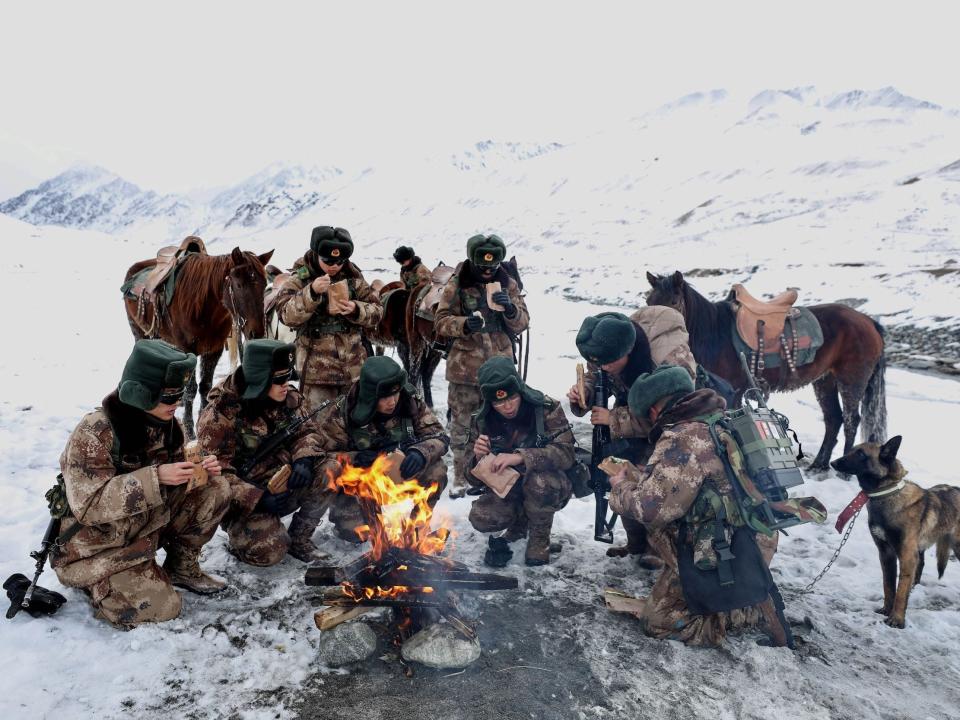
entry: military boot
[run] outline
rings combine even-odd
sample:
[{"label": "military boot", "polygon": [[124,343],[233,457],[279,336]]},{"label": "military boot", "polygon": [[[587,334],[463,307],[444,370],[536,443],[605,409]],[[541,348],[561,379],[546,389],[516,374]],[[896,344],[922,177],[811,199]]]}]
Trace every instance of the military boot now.
[{"label": "military boot", "polygon": [[525,563],[529,566],[536,566],[548,564],[550,559],[550,535],[553,519],[553,513],[540,513],[529,516],[529,531],[525,559]]},{"label": "military boot", "polygon": [[290,543],[287,553],[297,559],[308,564],[317,561],[325,561],[330,559],[330,555],[319,550],[311,539],[319,523],[311,519],[302,517],[302,512],[297,512],[291,521],[288,531]]},{"label": "military boot", "polygon": [[790,627],[783,614],[783,602],[777,589],[757,606],[762,616],[761,628],[769,637],[769,644],[774,647],[787,647],[795,650],[794,638]]},{"label": "military boot", "polygon": [[504,537],[489,536],[488,541],[488,548],[485,553],[484,558],[484,564],[491,567],[497,568],[501,568],[506,566],[512,557],[513,553]]},{"label": "military boot", "polygon": [[[642,556],[646,555],[648,548],[647,534],[646,529],[642,524],[637,521],[627,517],[622,517],[621,522],[627,536],[627,544],[608,548],[605,554],[609,557],[625,557],[628,555],[638,555]],[[645,567],[642,563],[640,567]]]},{"label": "military boot", "polygon": [[168,574],[173,585],[197,594],[208,595],[217,593],[225,589],[227,583],[223,580],[205,573],[199,567],[199,551],[181,547],[167,548],[167,556],[162,567]]}]

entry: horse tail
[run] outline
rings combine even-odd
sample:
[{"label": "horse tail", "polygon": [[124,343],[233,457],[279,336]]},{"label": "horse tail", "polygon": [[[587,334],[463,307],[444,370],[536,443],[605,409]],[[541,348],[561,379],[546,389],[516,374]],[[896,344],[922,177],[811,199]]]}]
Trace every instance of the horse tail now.
[{"label": "horse tail", "polygon": [[[887,421],[885,381],[885,353],[881,349],[881,354],[873,370],[861,402],[861,442],[876,442],[880,443],[886,441]],[[873,320],[874,326],[883,341],[885,337],[885,330],[879,322]]]}]

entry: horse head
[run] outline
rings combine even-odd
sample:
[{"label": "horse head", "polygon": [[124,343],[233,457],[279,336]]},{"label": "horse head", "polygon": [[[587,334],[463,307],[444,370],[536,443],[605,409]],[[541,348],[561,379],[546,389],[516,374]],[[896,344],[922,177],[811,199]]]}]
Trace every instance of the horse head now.
[{"label": "horse head", "polygon": [[655,275],[649,272],[645,273],[652,289],[646,294],[646,305],[651,306],[659,305],[670,307],[678,311],[686,318],[685,305],[685,292],[686,282],[680,270],[671,275],[663,276]]},{"label": "horse head", "polygon": [[241,251],[237,246],[231,253],[232,266],[225,277],[223,303],[232,316],[235,327],[239,327],[244,337],[251,339],[264,337],[266,326],[264,307],[264,295],[266,284],[266,266],[273,254],[273,250],[259,256],[249,251]]}]

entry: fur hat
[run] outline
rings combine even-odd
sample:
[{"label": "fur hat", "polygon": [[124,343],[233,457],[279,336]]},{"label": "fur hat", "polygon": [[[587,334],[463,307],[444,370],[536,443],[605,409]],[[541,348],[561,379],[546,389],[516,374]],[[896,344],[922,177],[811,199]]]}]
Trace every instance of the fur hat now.
[{"label": "fur hat", "polygon": [[137,342],[125,365],[118,388],[120,402],[147,412],[158,405],[163,390],[169,388],[184,388],[193,376],[197,361],[195,354],[183,352],[162,340],[146,339]]},{"label": "fur hat", "polygon": [[271,339],[256,339],[245,343],[241,365],[246,386],[241,397],[246,400],[254,399],[262,396],[269,390],[274,372],[291,369],[295,345]]},{"label": "fur hat", "polygon": [[343,228],[327,226],[318,226],[313,229],[311,234],[310,247],[320,258],[327,258],[347,260],[353,254],[354,246],[350,233]]},{"label": "fur hat", "polygon": [[400,246],[394,251],[393,256],[394,260],[399,263],[403,263],[414,258],[415,254],[414,248],[407,246]]},{"label": "fur hat", "polygon": [[665,364],[659,367],[651,373],[642,374],[636,379],[630,389],[628,396],[628,403],[631,413],[638,418],[647,418],[650,408],[662,398],[674,395],[691,393],[695,390],[694,382],[689,373],[686,369],[676,365]]},{"label": "fur hat", "polygon": [[407,388],[407,373],[397,362],[387,356],[372,356],[363,363],[358,381],[357,398],[356,404],[350,415],[351,420],[359,426],[368,424],[376,411],[377,400],[387,397]]},{"label": "fur hat", "polygon": [[544,394],[526,385],[511,360],[502,356],[497,356],[489,359],[479,368],[477,378],[483,400],[479,413],[484,417],[490,410],[494,402],[498,402],[506,399],[513,395],[520,394],[526,401],[536,405],[544,405]]},{"label": "fur hat", "polygon": [[578,349],[583,357],[598,365],[610,363],[629,354],[636,340],[636,328],[633,322],[623,314],[615,312],[604,312],[584,319],[575,341]]},{"label": "fur hat", "polygon": [[496,235],[484,235],[480,234],[470,238],[467,243],[467,257],[474,266],[481,267],[495,267],[502,262],[506,254],[506,248],[504,242]]}]

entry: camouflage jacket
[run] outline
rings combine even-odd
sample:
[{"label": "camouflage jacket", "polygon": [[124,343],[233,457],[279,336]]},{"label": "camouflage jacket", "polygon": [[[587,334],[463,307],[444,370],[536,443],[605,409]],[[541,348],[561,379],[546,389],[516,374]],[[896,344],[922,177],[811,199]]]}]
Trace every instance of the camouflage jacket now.
[{"label": "camouflage jacket", "polygon": [[417,442],[409,446],[422,452],[428,464],[440,461],[447,450],[449,442],[443,427],[421,397],[407,390],[402,390],[396,413],[384,422],[373,421],[363,426],[358,426],[349,418],[356,404],[358,384],[354,383],[346,395],[341,396],[335,403],[320,413],[317,421],[323,431],[321,437],[324,449],[333,456],[343,455],[352,461],[361,449],[376,449],[384,445],[389,446],[401,438],[406,439],[411,435],[416,438],[440,434],[444,437]]},{"label": "camouflage jacket", "polygon": [[[489,435],[494,453],[515,452],[523,457],[523,466],[515,468],[520,472],[530,471],[563,472],[573,466],[575,460],[574,447],[575,440],[562,407],[556,400],[545,396],[545,405],[539,409],[524,400],[516,418],[507,420],[491,409],[485,422],[481,420],[479,413],[473,414],[468,439],[468,447],[472,453],[473,444],[481,434]],[[542,412],[543,432],[544,438],[552,438],[542,447],[538,447],[536,414]],[[467,480],[474,485],[483,484],[467,472]],[[470,463],[471,467],[477,463],[475,456]]]},{"label": "camouflage jacket", "polygon": [[[78,521],[83,527],[67,541],[62,551],[52,556],[51,564],[64,586],[88,587],[111,575],[152,559],[157,549],[160,531],[169,524],[171,516],[166,503],[168,487],[160,484],[157,465],[183,460],[183,431],[177,419],[165,424],[146,423],[143,412],[120,403],[115,391],[104,400],[103,407],[85,415],[71,434],[59,460],[72,516],[62,519],[61,534],[67,534]],[[120,460],[119,468],[114,463],[114,454]],[[121,451],[111,451],[117,442]]]},{"label": "camouflage jacket", "polygon": [[[698,390],[682,398],[659,418],[650,437],[656,439],[656,444],[646,465],[634,471],[628,471],[626,479],[610,492],[610,507],[619,514],[636,519],[656,533],[663,533],[657,546],[670,545],[671,551],[662,559],[672,567],[676,568],[676,541],[681,522],[693,508],[705,486],[709,486],[721,496],[732,498],[732,490],[725,469],[706,424],[697,418],[725,408],[724,400],[712,390]],[[690,532],[696,536],[698,528],[692,527]]]},{"label": "camouflage jacket", "polygon": [[315,473],[321,473],[331,465],[323,449],[323,444],[315,420],[303,424],[290,440],[254,466],[246,477],[240,478],[237,470],[252,455],[263,440],[287,424],[308,414],[303,397],[296,389],[291,387],[284,403],[265,402],[253,403],[241,401],[243,378],[241,367],[208,392],[208,403],[201,413],[197,426],[197,438],[206,451],[216,454],[223,469],[222,473],[231,485],[233,509],[243,514],[251,512],[263,494],[270,477],[285,464],[304,458],[314,458]]},{"label": "camouflage jacket", "polygon": [[[476,386],[479,367],[488,359],[495,356],[514,357],[509,333],[518,334],[528,327],[529,315],[517,283],[501,268],[495,278],[508,293],[517,310],[514,318],[508,318],[502,313],[491,310],[487,307],[485,287],[473,279],[467,262],[462,262],[456,269],[444,289],[435,314],[435,329],[437,336],[454,339],[453,344],[446,362],[446,379],[451,382]],[[478,310],[483,316],[486,325],[478,332],[464,334],[466,317]]]},{"label": "camouflage jacket", "polygon": [[367,356],[361,341],[362,328],[374,329],[383,317],[383,308],[376,294],[366,282],[360,270],[351,262],[347,263],[332,281],[347,280],[350,291],[350,298],[357,306],[352,316],[329,315],[326,294],[315,297],[310,287],[311,281],[323,273],[317,264],[313,252],[309,251],[304,257],[296,262],[291,276],[283,284],[277,298],[277,307],[281,321],[296,332],[296,364],[305,385],[342,385],[354,381],[359,375],[360,367]]},{"label": "camouflage jacket", "polygon": [[[654,368],[665,363],[683,366],[696,379],[696,363],[688,344],[689,339],[682,314],[673,309],[663,306],[642,307],[629,317],[644,332],[649,343]],[[626,405],[630,386],[622,376],[608,373],[612,385],[611,393],[615,398],[615,404],[611,411],[610,431],[612,440],[624,438],[646,438],[651,430],[650,422],[645,418],[636,418]],[[588,398],[592,397],[598,366],[588,362],[585,380],[585,385]],[[578,417],[585,415],[590,409],[571,402],[571,411]]]},{"label": "camouflage jacket", "polygon": [[415,256],[409,267],[402,267],[400,273],[400,278],[407,290],[412,290],[424,282],[430,282],[431,278],[431,272],[422,262],[420,258]]}]

